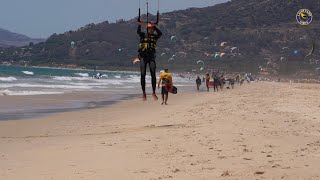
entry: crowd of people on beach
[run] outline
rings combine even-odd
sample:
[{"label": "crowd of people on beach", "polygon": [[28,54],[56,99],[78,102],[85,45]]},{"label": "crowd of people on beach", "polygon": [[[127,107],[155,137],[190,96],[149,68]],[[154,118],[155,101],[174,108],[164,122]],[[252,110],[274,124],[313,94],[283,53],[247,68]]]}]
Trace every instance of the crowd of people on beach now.
[{"label": "crowd of people on beach", "polygon": [[[227,85],[227,89],[234,89],[235,82],[236,83],[237,83],[241,86],[246,80],[249,84],[249,82],[254,81],[254,79],[252,75],[250,73],[243,76],[239,75],[241,74],[233,75],[229,75],[229,77],[227,79],[223,74],[219,74],[219,71],[215,72],[212,72],[211,77],[209,72],[205,74],[205,75],[201,80],[200,76],[197,76],[196,81],[197,92],[198,91],[200,91],[200,86],[204,83],[208,92],[210,91],[210,87],[213,87],[215,93],[216,92],[220,90],[218,89],[223,90],[225,85],[226,87]],[[212,82],[211,80],[212,78]]]}]

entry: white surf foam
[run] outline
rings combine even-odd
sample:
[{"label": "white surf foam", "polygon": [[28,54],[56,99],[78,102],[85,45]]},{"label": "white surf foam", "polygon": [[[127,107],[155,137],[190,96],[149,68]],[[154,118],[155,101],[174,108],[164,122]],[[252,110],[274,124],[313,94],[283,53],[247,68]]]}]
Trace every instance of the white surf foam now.
[{"label": "white surf foam", "polygon": [[12,91],[5,89],[7,90],[0,91],[0,95],[17,96],[21,96],[36,95],[43,95],[58,94],[63,94],[63,92],[59,92],[45,91]]},{"label": "white surf foam", "polygon": [[0,77],[0,81],[10,82],[18,80],[14,77]]},{"label": "white surf foam", "polygon": [[25,88],[38,88],[55,89],[72,89],[76,90],[85,89],[91,89],[92,87],[85,85],[86,86],[69,85],[60,85],[62,84],[57,85],[53,85],[37,84],[32,84],[22,83],[19,83],[15,84],[0,84],[0,87],[3,88],[10,88],[14,87]]},{"label": "white surf foam", "polygon": [[80,76],[85,77],[89,77],[89,74],[87,73],[76,73],[74,74]]},{"label": "white surf foam", "polygon": [[28,71],[22,71],[22,73],[29,75],[34,75],[34,72]]},{"label": "white surf foam", "polygon": [[92,78],[84,77],[74,77],[62,76],[58,77],[60,76],[56,76],[51,78],[55,80],[65,81],[80,80],[78,81],[85,80],[89,80]]},{"label": "white surf foam", "polygon": [[84,83],[80,82],[73,82],[69,83],[72,85],[79,86],[98,86],[105,87],[109,85],[122,85],[122,83],[117,81],[110,80],[108,81],[92,82],[88,82]]}]

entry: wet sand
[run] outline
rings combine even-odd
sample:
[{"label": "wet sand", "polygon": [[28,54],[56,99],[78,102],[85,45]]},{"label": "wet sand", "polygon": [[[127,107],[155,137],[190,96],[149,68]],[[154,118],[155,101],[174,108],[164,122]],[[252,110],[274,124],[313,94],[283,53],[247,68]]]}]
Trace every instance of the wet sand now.
[{"label": "wet sand", "polygon": [[319,165],[320,161],[320,85],[259,82],[238,87],[233,90],[226,89],[218,93],[211,92],[189,93],[170,96],[169,106],[161,106],[161,101],[154,102],[150,96],[147,102],[136,99],[119,103],[109,107],[73,112],[60,113],[49,117],[30,120],[4,121],[0,122],[0,179],[13,180],[27,179],[40,180],[52,179],[57,180],[67,179],[71,180],[88,179],[92,180],[111,179],[179,179],[183,180],[206,179],[320,179]]},{"label": "wet sand", "polygon": [[84,110],[109,106],[115,103],[126,100],[131,99],[139,96],[136,94],[116,94],[116,92],[105,92],[102,91],[98,92],[77,92],[61,94],[47,95],[40,95],[18,96],[0,96],[0,121],[7,120],[17,120],[21,119],[23,120],[44,117],[58,113]]}]

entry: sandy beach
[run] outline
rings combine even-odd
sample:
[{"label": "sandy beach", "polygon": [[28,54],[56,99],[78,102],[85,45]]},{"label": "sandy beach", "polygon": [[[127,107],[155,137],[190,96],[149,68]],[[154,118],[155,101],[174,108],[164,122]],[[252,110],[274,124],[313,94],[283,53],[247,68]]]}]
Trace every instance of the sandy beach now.
[{"label": "sandy beach", "polygon": [[320,163],[320,84],[299,84],[260,82],[237,87],[232,90],[226,89],[219,93],[210,92],[188,93],[169,96],[169,106],[160,106],[161,101],[154,102],[150,96],[146,103],[138,99],[121,102],[109,107],[72,112],[60,113],[49,117],[29,120],[0,121],[0,179],[7,180],[19,180],[23,179],[42,180],[68,180],[145,179],[149,180],[164,179],[179,179],[183,180],[208,179],[320,179],[319,167]]}]

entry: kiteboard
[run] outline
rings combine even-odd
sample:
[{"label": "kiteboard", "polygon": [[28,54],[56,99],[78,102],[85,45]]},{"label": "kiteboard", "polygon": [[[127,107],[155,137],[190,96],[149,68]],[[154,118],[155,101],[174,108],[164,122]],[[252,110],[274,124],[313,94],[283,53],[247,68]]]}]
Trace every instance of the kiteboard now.
[{"label": "kiteboard", "polygon": [[178,89],[176,89],[178,88],[174,86],[170,86],[169,89],[167,86],[167,91],[173,94],[177,94]]}]

